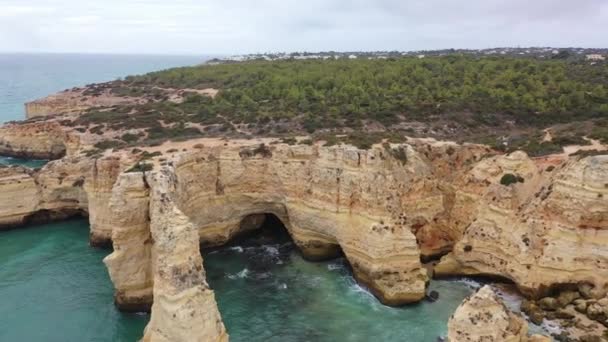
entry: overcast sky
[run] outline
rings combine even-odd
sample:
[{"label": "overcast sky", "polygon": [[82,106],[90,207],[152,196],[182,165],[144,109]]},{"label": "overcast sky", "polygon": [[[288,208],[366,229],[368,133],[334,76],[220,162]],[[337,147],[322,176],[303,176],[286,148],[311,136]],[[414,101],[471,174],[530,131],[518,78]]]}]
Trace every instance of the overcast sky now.
[{"label": "overcast sky", "polygon": [[453,48],[482,48],[506,46],[608,47],[608,0],[313,0],[77,0],[0,0],[0,52],[88,52],[178,54],[229,54],[278,51],[298,51],[411,50]]}]

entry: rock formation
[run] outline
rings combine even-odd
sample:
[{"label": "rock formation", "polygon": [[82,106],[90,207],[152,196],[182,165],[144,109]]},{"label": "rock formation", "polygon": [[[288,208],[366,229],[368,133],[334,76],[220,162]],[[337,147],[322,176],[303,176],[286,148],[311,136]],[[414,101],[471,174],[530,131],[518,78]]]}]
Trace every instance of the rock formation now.
[{"label": "rock formation", "polygon": [[527,323],[523,318],[509,310],[495,293],[490,286],[486,285],[473,295],[465,300],[457,309],[450,319],[448,325],[448,342],[480,342],[484,341],[501,342],[532,342],[551,341],[549,337],[534,335],[529,337],[527,334],[528,329]]},{"label": "rock formation", "polygon": [[[227,338],[212,292],[205,281],[199,246],[221,246],[242,232],[260,227],[262,214],[275,214],[283,223],[305,257],[314,261],[344,253],[357,279],[371,289],[383,303],[394,305],[416,302],[424,297],[428,276],[419,259],[445,255],[433,271],[439,276],[475,274],[509,278],[527,295],[539,298],[564,288],[584,286],[599,299],[606,295],[608,276],[608,156],[531,158],[521,152],[494,156],[487,147],[412,138],[408,144],[384,145],[362,150],[346,145],[339,146],[268,144],[251,141],[222,142],[200,139],[198,148],[174,149],[170,143],[154,149],[165,154],[149,160],[151,171],[126,172],[143,157],[140,152],[122,150],[87,156],[85,152],[95,140],[63,128],[56,120],[0,127],[0,153],[29,156],[63,157],[36,171],[17,167],[0,169],[0,195],[7,199],[0,202],[0,226],[7,227],[38,220],[61,218],[80,213],[89,213],[92,245],[114,245],[114,251],[105,261],[116,289],[115,300],[120,309],[129,311],[152,310],[152,318],[145,335],[147,340],[180,340],[187,329],[198,340],[222,340]],[[584,302],[599,319],[597,304]]]},{"label": "rock formation", "polygon": [[0,155],[32,159],[57,159],[63,157],[66,153],[66,147],[65,142],[67,138],[65,133],[61,126],[56,122],[33,122],[22,124],[8,124],[0,127]]},{"label": "rock formation", "polygon": [[[605,293],[608,280],[608,202],[605,198],[608,194],[608,156],[597,156],[561,161],[555,166],[537,165],[521,152],[505,156],[497,156],[479,163],[461,179],[457,196],[463,198],[455,215],[467,224],[462,237],[455,246],[452,253],[443,258],[435,270],[438,275],[470,274],[500,276],[513,280],[524,293],[533,296],[542,296],[569,285],[575,286],[581,282],[590,284],[598,291]],[[501,185],[499,179],[507,173],[520,175],[524,181],[509,185]],[[469,217],[467,221],[459,211]]]}]

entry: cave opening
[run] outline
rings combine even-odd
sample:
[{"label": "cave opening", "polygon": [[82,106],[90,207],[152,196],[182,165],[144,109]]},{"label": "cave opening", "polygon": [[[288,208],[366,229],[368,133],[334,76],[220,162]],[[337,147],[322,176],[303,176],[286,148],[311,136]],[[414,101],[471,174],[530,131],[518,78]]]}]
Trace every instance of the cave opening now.
[{"label": "cave opening", "polygon": [[269,213],[257,214],[247,216],[242,220],[240,230],[241,232],[230,241],[228,245],[255,246],[280,243],[282,244],[292,243],[291,237],[284,223],[277,215]]}]

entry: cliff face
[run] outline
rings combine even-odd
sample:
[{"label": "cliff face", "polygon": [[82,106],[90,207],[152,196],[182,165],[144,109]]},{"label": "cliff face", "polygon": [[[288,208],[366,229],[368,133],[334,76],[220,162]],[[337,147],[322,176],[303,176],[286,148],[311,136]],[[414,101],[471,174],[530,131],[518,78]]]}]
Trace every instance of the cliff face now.
[{"label": "cliff face", "polygon": [[431,174],[428,167],[411,147],[407,152],[409,157],[407,166],[391,157],[384,149],[364,151],[346,147],[326,148],[281,145],[265,150],[255,146],[238,149],[219,149],[183,156],[175,162],[174,172],[176,177],[176,203],[199,231],[202,244],[207,245],[223,244],[241,230],[241,222],[251,215],[269,213],[274,214],[281,219],[306,258],[319,259],[333,256],[341,249],[349,260],[358,279],[369,286],[382,301],[389,304],[401,304],[420,300],[425,294],[426,271],[421,267],[418,247],[407,218],[413,216],[415,210],[407,201],[425,196],[414,185]]},{"label": "cliff face", "polygon": [[[509,156],[501,156],[476,165],[472,171],[464,177],[459,196],[467,199],[462,206],[461,212],[473,215],[463,235],[451,254],[443,258],[436,270],[438,275],[471,274],[495,275],[511,279],[526,293],[532,296],[542,296],[565,285],[574,285],[580,282],[590,283],[598,290],[605,291],[608,280],[608,200],[608,156],[597,156],[559,162],[556,166],[537,166],[523,154],[517,153]],[[497,183],[498,178],[506,172],[518,174],[526,181],[506,186]]]},{"label": "cliff face", "polygon": [[29,223],[37,223],[57,220],[84,213],[88,210],[88,200],[87,195],[83,188],[85,177],[88,167],[88,160],[66,158],[47,164],[43,169],[36,171],[20,167],[6,167],[0,168],[0,193],[2,198],[0,206],[0,229],[13,227]]},{"label": "cliff face", "polygon": [[16,167],[0,167],[0,230],[23,224],[30,215],[36,211],[38,200],[39,190],[32,172],[26,168]]},{"label": "cliff face", "polygon": [[53,122],[33,122],[31,123],[9,124],[0,126],[0,155],[32,159],[57,159],[63,157],[66,153],[66,147],[65,143],[67,138],[60,124]]},{"label": "cliff face", "polygon": [[43,117],[62,114],[78,114],[88,109],[95,107],[112,107],[110,106],[134,103],[136,100],[131,98],[115,96],[110,93],[108,89],[97,89],[93,86],[88,88],[75,88],[70,90],[66,90],[25,104],[26,118],[29,119],[37,117]]}]

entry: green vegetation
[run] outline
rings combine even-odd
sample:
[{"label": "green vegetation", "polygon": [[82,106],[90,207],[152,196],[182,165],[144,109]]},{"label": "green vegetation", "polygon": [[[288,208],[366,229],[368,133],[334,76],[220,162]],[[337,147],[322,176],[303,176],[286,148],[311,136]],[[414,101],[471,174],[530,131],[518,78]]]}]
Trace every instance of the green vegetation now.
[{"label": "green vegetation", "polygon": [[354,60],[255,62],[171,69],[128,79],[125,85],[138,87],[152,85],[177,88],[217,88],[222,90],[215,100],[196,95],[190,98],[190,103],[207,104],[198,115],[205,116],[209,113],[226,115],[240,122],[287,119],[302,115],[302,124],[310,132],[320,128],[332,128],[344,125],[355,127],[362,124],[361,120],[374,120],[388,126],[398,122],[403,115],[409,119],[426,120],[437,114],[465,111],[475,113],[475,121],[484,121],[488,124],[499,125],[503,123],[495,114],[506,114],[514,120],[529,124],[545,124],[572,120],[572,116],[588,118],[608,113],[608,67],[602,66],[594,67],[584,63],[574,64],[559,60],[546,61],[500,58],[475,59],[466,57],[449,56],[444,58],[418,59],[408,58],[388,60]]},{"label": "green vegetation", "polygon": [[505,186],[508,186],[512,184],[518,183],[524,183],[525,180],[521,177],[521,176],[508,173],[504,175],[503,176],[500,181],[500,185],[501,184]]},{"label": "green vegetation", "polygon": [[[286,143],[296,143],[292,137],[304,133],[312,134],[315,140],[326,140],[328,145],[347,142],[364,149],[387,138],[396,143],[394,137],[413,136],[432,136],[437,138],[487,143],[504,151],[523,149],[534,156],[558,152],[567,144],[585,144],[584,134],[608,143],[608,64],[591,65],[560,58],[548,60],[491,57],[485,58],[450,55],[442,57],[420,59],[407,57],[376,60],[367,59],[258,61],[179,68],[132,77],[110,83],[107,88],[119,96],[143,96],[148,103],[92,109],[74,121],[72,125],[87,127],[90,132],[101,134],[106,130],[140,130],[142,135],[124,134],[120,139],[128,144],[136,143],[154,145],[167,140],[180,140],[203,136],[284,136]],[[215,88],[220,91],[214,98],[187,91],[182,101],[171,102],[163,89],[196,89]],[[542,129],[557,125],[563,126],[551,142],[542,142]],[[587,126],[574,127],[581,122],[590,122]]]}]

